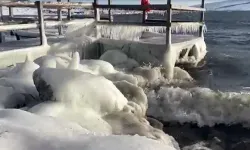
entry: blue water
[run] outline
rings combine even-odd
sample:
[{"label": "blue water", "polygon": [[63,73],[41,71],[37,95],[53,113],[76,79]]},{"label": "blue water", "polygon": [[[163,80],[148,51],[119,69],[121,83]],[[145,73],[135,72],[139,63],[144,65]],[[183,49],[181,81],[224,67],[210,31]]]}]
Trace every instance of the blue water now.
[{"label": "blue water", "polygon": [[213,71],[213,76],[214,82],[217,87],[227,90],[241,90],[245,89],[250,86],[250,63],[249,59],[250,53],[250,23],[249,12],[206,12],[206,24],[208,28],[208,31],[205,35],[205,39],[207,44],[208,49],[207,60],[208,62],[207,67]]}]

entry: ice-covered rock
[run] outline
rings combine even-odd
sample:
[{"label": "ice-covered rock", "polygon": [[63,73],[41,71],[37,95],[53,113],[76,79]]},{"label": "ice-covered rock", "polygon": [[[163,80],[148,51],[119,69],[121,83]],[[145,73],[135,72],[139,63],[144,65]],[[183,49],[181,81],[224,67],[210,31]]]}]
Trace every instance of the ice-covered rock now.
[{"label": "ice-covered rock", "polygon": [[108,136],[91,132],[83,128],[79,125],[75,123],[64,121],[57,118],[40,116],[36,115],[20,110],[8,109],[10,110],[0,110],[0,122],[1,126],[0,131],[1,134],[0,139],[1,149],[15,150],[19,149],[26,150],[42,150],[46,149],[51,150],[78,150],[82,149],[87,150],[115,150],[119,149],[124,150],[132,149],[137,150],[143,149],[154,150],[176,150],[171,144],[167,145],[154,140],[139,136],[119,135],[112,135]]},{"label": "ice-covered rock", "polygon": [[129,74],[122,72],[118,72],[116,73],[105,75],[105,79],[106,78],[114,82],[119,81],[126,81],[134,85],[138,85],[138,78],[135,76],[131,74]]},{"label": "ice-covered rock", "polygon": [[144,66],[145,67],[139,67],[134,69],[133,72],[135,74],[140,75],[147,79],[148,81],[149,82],[153,82],[160,78],[162,76],[161,73],[161,69],[158,67],[153,68]]},{"label": "ice-covered rock", "polygon": [[24,63],[21,63],[17,65],[12,69],[11,70],[6,72],[2,78],[0,78],[0,85],[3,86],[7,87],[11,87],[14,89],[15,93],[25,93],[30,94],[34,96],[37,96],[38,94],[36,90],[35,86],[33,82],[32,75],[34,71],[38,68],[39,68],[39,65],[35,64],[32,59],[30,55],[27,55],[26,60]]},{"label": "ice-covered rock", "polygon": [[81,71],[65,69],[44,68],[40,68],[34,72],[34,82],[36,86],[38,91],[39,91],[41,100],[46,101],[50,100],[53,101],[57,101],[66,103],[75,107],[79,107],[90,108],[94,110],[100,114],[100,115],[104,115],[114,111],[118,111],[123,109],[125,104],[126,106],[127,100],[120,92],[113,83],[103,77],[81,72]]},{"label": "ice-covered rock", "polygon": [[81,60],[80,63],[82,66],[82,68],[87,68],[92,71],[95,75],[105,75],[103,76],[115,73],[117,73],[117,72],[112,65],[108,62],[101,60],[85,59],[86,60]]},{"label": "ice-covered rock", "polygon": [[188,72],[183,69],[182,69],[179,67],[174,67],[174,77],[172,78],[179,80],[185,80],[192,81],[193,79]]},{"label": "ice-covered rock", "polygon": [[126,62],[127,62],[128,58],[126,54],[125,54],[120,50],[109,50],[103,54],[100,58],[100,59],[108,62],[115,66],[123,64]]},{"label": "ice-covered rock", "polygon": [[71,62],[71,57],[66,56],[51,55],[47,55],[40,57],[33,61],[41,67],[57,68],[67,68],[69,64],[70,60]]},{"label": "ice-covered rock", "polygon": [[129,102],[128,104],[132,107],[133,107],[134,114],[138,115],[139,116],[144,117],[146,115],[146,111],[148,107],[148,104],[147,97],[142,88],[139,87],[126,81],[117,81],[119,82],[114,82],[114,83],[116,86],[123,94],[128,100]]}]

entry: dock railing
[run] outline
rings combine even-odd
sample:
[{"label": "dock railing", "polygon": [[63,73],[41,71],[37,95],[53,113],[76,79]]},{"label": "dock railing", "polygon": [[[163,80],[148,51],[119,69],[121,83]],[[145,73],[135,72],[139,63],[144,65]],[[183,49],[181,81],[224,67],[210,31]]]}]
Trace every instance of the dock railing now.
[{"label": "dock railing", "polygon": [[[152,26],[166,26],[166,44],[167,46],[171,44],[171,36],[172,32],[171,27],[173,23],[184,24],[182,23],[186,23],[188,22],[181,21],[172,21],[172,11],[176,10],[177,11],[193,11],[200,12],[200,20],[196,22],[200,23],[199,36],[201,37],[203,36],[204,24],[204,12],[206,11],[205,6],[205,0],[201,0],[201,6],[199,7],[192,7],[172,4],[172,1],[170,0],[167,1],[167,4],[160,4],[144,6],[140,5],[112,5],[109,0],[108,1],[108,5],[100,5],[98,4],[98,0],[94,0],[93,6],[94,8],[95,15],[96,21],[100,22],[100,16],[99,9],[109,9],[109,18],[113,17],[112,16],[110,10],[113,9],[118,9],[135,10],[142,11],[142,23],[127,23],[127,25],[137,25],[142,24]],[[153,20],[147,20],[145,14],[146,16],[146,11],[149,7],[152,10],[163,10],[167,11],[167,13],[166,20],[164,21],[153,22]],[[112,24],[112,19],[109,19],[109,23]]]},{"label": "dock railing", "polygon": [[[68,9],[70,12],[70,9],[75,8],[84,8],[93,9],[93,7],[92,3],[68,3],[70,2],[62,3],[50,3],[46,2],[36,1],[35,3],[31,2],[16,2],[0,3],[0,7],[2,7],[4,6],[9,8],[9,14],[12,18],[13,16],[12,8],[17,7],[24,7],[37,8],[38,18],[38,23],[17,24],[13,24],[9,25],[10,24],[4,25],[0,25],[0,33],[6,31],[14,30],[31,29],[37,28],[39,29],[40,43],[42,45],[47,44],[47,41],[45,33],[45,26],[48,27],[60,26],[63,25],[62,18],[62,13],[59,13],[61,10],[62,9]],[[44,21],[43,8],[58,9],[58,21],[56,24],[47,24],[45,25]],[[60,33],[62,34],[61,28],[59,28],[59,35]],[[0,38],[0,44],[2,41],[1,36]]]},{"label": "dock railing", "polygon": [[[57,9],[58,13],[58,22],[62,22],[62,16],[61,9],[68,9],[68,20],[71,16],[70,10],[73,8],[77,8],[94,9],[94,17],[98,23],[103,23],[114,24],[113,20],[111,12],[112,9],[116,9],[135,10],[143,12],[143,19],[141,23],[122,23],[120,24],[132,25],[160,26],[166,26],[166,46],[171,45],[171,38],[172,32],[171,28],[172,24],[176,23],[180,24],[184,23],[188,23],[184,21],[172,21],[172,13],[174,10],[181,11],[196,11],[200,12],[200,20],[196,22],[200,23],[199,36],[202,37],[203,35],[204,20],[205,4],[205,0],[201,0],[201,7],[194,7],[174,5],[171,0],[167,0],[167,4],[161,4],[144,6],[140,5],[117,5],[111,4],[111,0],[109,0],[107,5],[98,4],[98,0],[96,0],[92,3],[70,3],[70,0],[67,2],[59,2],[62,0],[57,0],[57,2],[44,2],[36,1],[35,3],[29,2],[18,2],[0,3],[0,7],[4,6],[9,7],[11,17],[13,15],[12,10],[13,7],[28,7],[37,8],[38,12],[38,24],[29,24],[7,25],[0,25],[0,32],[5,31],[12,30],[29,29],[38,27],[39,31],[41,44],[47,43],[45,33],[45,29],[43,13],[43,8]],[[152,10],[163,10],[167,12],[166,21],[157,21],[147,20],[145,16],[146,15],[145,11],[149,8]],[[109,17],[108,22],[101,21],[100,16],[100,9],[108,9],[108,13]],[[60,28],[60,24],[58,24],[59,28],[59,34],[62,34],[62,28]],[[115,23],[115,24],[119,24],[119,22]]]}]

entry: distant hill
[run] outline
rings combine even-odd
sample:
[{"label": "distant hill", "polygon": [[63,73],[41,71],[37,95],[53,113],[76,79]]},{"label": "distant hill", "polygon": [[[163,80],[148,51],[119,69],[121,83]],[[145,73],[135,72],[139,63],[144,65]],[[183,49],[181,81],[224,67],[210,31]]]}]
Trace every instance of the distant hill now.
[{"label": "distant hill", "polygon": [[219,11],[235,11],[239,10],[248,11],[250,10],[250,0],[224,0],[226,1],[212,3],[206,4],[206,9],[212,11],[214,10]]}]

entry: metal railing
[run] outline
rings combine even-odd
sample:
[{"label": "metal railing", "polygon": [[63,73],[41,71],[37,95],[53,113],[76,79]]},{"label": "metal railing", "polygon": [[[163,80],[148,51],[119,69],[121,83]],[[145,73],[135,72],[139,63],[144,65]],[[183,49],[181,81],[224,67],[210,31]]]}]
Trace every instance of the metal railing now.
[{"label": "metal railing", "polygon": [[[171,36],[172,32],[171,27],[172,23],[177,23],[182,24],[180,23],[185,23],[187,22],[179,21],[172,21],[172,12],[173,10],[182,11],[196,11],[201,12],[200,20],[195,23],[199,22],[200,23],[199,36],[201,37],[203,36],[204,18],[204,12],[206,11],[205,6],[205,0],[201,0],[201,6],[200,8],[196,7],[192,7],[179,5],[173,5],[171,0],[167,0],[167,4],[153,5],[146,6],[136,5],[112,5],[110,2],[110,0],[108,0],[108,5],[100,5],[98,4],[98,0],[94,0],[93,6],[95,14],[95,18],[97,22],[100,21],[100,16],[99,9],[109,9],[109,10],[113,9],[117,9],[136,10],[143,11],[142,22],[143,23],[124,23],[122,24],[131,25],[139,25],[143,24],[151,26],[166,26],[166,45],[172,44],[171,43]],[[153,22],[147,21],[146,16],[145,18],[146,13],[145,13],[148,8],[150,8],[152,10],[167,10],[167,16],[166,21]],[[112,17],[110,11],[109,12],[109,18],[111,18]],[[112,24],[112,19],[109,19],[109,23]]]}]

